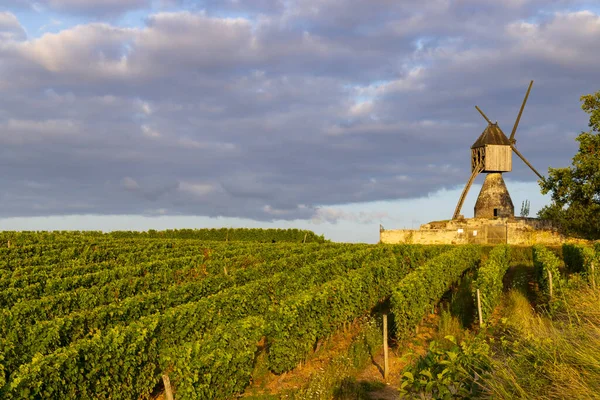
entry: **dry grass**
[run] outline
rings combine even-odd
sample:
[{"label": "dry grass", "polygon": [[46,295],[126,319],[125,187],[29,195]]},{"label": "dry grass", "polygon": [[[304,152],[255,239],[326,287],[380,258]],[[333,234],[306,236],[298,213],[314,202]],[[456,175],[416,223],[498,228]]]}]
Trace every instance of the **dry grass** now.
[{"label": "dry grass", "polygon": [[578,287],[564,292],[555,302],[552,318],[542,317],[535,313],[526,297],[516,290],[508,293],[505,306],[506,323],[507,327],[506,336],[501,338],[500,350],[493,357],[494,372],[483,383],[488,397],[495,399],[600,399],[600,296],[587,287]]}]

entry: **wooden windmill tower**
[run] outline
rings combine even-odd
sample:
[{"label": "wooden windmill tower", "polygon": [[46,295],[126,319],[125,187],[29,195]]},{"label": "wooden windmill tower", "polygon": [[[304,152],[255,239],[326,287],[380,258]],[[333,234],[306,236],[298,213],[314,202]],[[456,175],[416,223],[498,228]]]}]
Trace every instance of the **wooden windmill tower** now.
[{"label": "wooden windmill tower", "polygon": [[476,106],[476,108],[488,123],[487,127],[471,147],[471,167],[472,173],[461,195],[452,219],[457,219],[467,194],[474,180],[479,173],[487,173],[486,177],[475,206],[475,218],[514,217],[514,207],[501,173],[512,171],[512,152],[516,153],[533,171],[541,179],[543,178],[516,148],[515,134],[533,82],[531,81],[509,139],[507,138],[496,122],[494,123]]}]

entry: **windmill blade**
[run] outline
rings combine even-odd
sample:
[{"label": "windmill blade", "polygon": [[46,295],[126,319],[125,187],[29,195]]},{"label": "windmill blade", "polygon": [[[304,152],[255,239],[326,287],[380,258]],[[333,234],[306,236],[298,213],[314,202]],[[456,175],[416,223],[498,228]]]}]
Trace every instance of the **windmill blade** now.
[{"label": "windmill blade", "polygon": [[473,171],[460,197],[453,216],[453,219],[457,219],[460,214],[461,209],[467,194],[475,178],[483,169],[483,163],[480,163]]},{"label": "windmill blade", "polygon": [[491,120],[488,118],[478,106],[475,106],[475,107],[483,117],[489,124],[492,124]]},{"label": "windmill blade", "polygon": [[529,95],[532,86],[534,81],[532,80],[531,80],[527,91],[523,102],[516,120],[512,131],[509,139],[511,143],[514,143],[514,137],[523,111]]},{"label": "windmill blade", "polygon": [[521,158],[526,165],[530,167],[533,172],[541,179],[544,179],[542,175],[540,175],[537,171],[526,159],[516,148],[512,143],[511,146],[511,147],[514,152]]}]

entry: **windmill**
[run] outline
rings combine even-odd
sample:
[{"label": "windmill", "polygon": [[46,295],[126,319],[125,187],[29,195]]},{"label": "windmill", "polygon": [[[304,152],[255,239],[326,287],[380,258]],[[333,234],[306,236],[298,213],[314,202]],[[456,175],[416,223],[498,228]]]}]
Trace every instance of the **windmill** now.
[{"label": "windmill", "polygon": [[497,122],[493,123],[478,106],[474,106],[488,123],[487,127],[471,147],[471,169],[472,173],[461,195],[452,219],[457,219],[467,194],[476,176],[481,173],[487,173],[486,177],[475,206],[475,218],[514,217],[514,206],[502,177],[502,173],[512,171],[512,153],[517,154],[523,161],[539,178],[544,179],[515,147],[516,140],[515,136],[519,122],[533,83],[531,80],[509,139],[501,130]]}]

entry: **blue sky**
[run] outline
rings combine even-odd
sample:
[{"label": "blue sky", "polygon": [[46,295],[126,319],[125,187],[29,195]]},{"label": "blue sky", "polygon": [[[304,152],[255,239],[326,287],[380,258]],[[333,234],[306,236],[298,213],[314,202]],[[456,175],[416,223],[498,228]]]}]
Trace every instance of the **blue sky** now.
[{"label": "blue sky", "polygon": [[[517,134],[517,146],[543,175],[549,167],[568,166],[576,150],[575,136],[587,127],[587,116],[580,110],[579,96],[600,90],[600,6],[591,1],[422,1],[248,0],[196,1],[174,0],[6,0],[0,3],[0,155],[3,167],[0,220],[1,229],[92,229],[96,230],[234,226],[309,228],[334,240],[377,242],[380,223],[387,229],[414,227],[430,221],[450,218],[469,172],[469,148],[486,125],[473,106],[478,105],[509,133],[530,79],[535,82]],[[522,200],[530,199],[532,215],[550,200],[540,194],[535,175],[515,156],[513,172],[504,176],[518,214]],[[484,176],[479,176],[462,211],[469,218]]]}]

